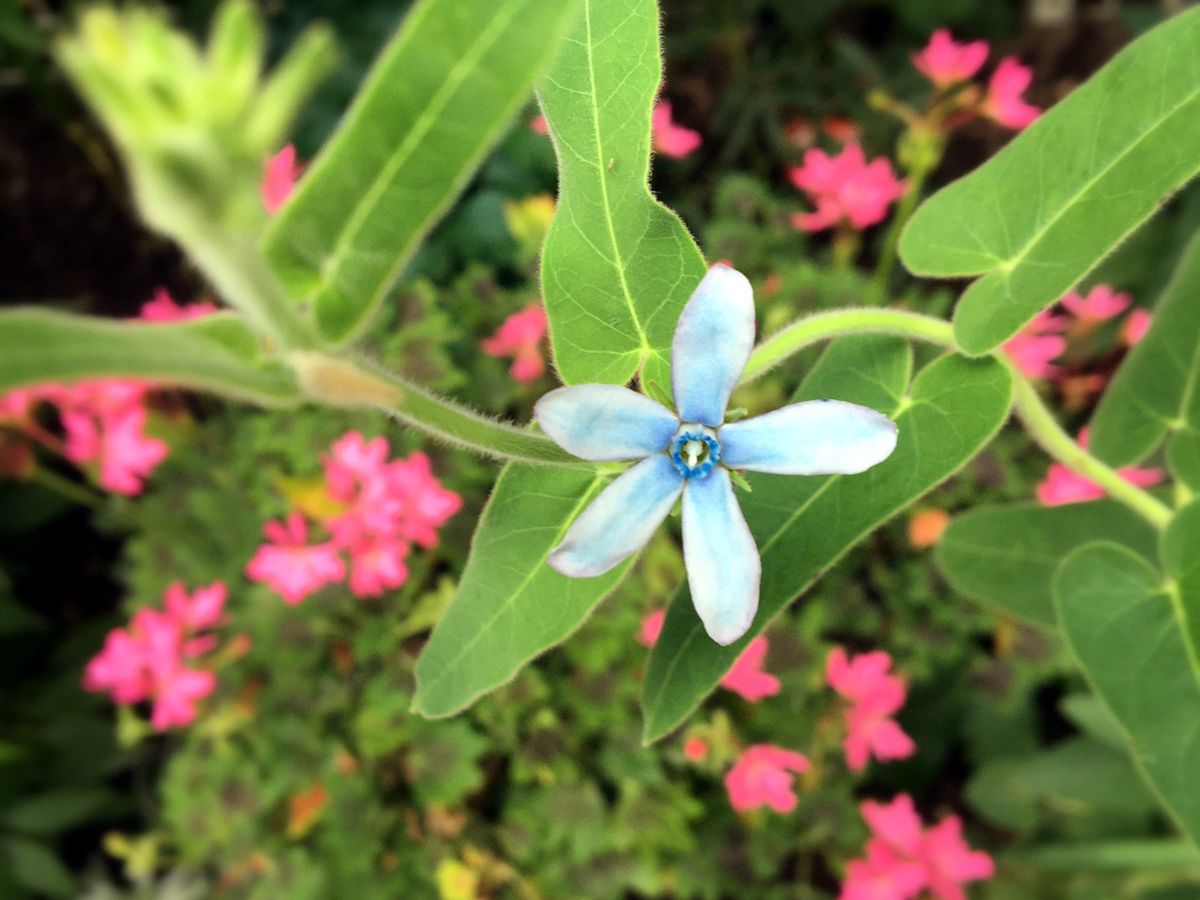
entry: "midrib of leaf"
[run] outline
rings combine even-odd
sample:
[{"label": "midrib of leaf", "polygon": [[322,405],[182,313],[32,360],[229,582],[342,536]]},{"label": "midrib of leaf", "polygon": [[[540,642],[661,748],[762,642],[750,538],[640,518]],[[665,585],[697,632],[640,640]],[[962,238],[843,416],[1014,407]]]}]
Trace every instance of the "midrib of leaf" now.
[{"label": "midrib of leaf", "polygon": [[[328,259],[322,266],[322,277],[304,299],[311,301],[332,282],[332,273],[342,267],[344,258],[372,210],[398,170],[407,162],[416,148],[426,137],[466,78],[475,68],[479,60],[492,46],[500,35],[515,17],[522,4],[521,0],[511,0],[503,8],[507,11],[492,17],[473,43],[451,70],[450,74],[425,107],[400,147],[381,170],[354,210],[346,226],[340,234]],[[402,44],[407,46],[414,38],[418,22],[408,22]],[[419,4],[413,15],[422,19],[432,4]]]},{"label": "midrib of leaf", "polygon": [[443,674],[424,683],[423,688],[427,685],[437,685],[453,672],[456,665],[478,644],[481,639],[502,615],[507,612],[536,576],[541,571],[554,547],[559,544],[576,517],[595,495],[599,487],[606,479],[598,473],[580,499],[565,518],[549,548],[540,558],[537,564],[531,567],[519,585],[511,591],[501,607],[475,632],[475,636],[461,646],[459,651],[442,668]]},{"label": "midrib of leaf", "polygon": [[1045,236],[1048,231],[1089,191],[1105,177],[1116,166],[1131,154],[1156,132],[1182,108],[1200,97],[1199,87],[1158,118],[1158,122],[1120,152],[1066,201],[1062,204],[1057,212],[1042,226],[1017,253],[1008,259],[1000,269],[1007,275],[1021,263]]},{"label": "midrib of leaf", "polygon": [[1200,660],[1198,660],[1192,630],[1189,626],[1188,616],[1183,604],[1183,600],[1178,585],[1174,583],[1169,583],[1164,588],[1164,592],[1170,603],[1174,619],[1179,631],[1193,679],[1200,687]]},{"label": "midrib of leaf", "polygon": [[651,346],[637,312],[627,278],[626,267],[621,254],[610,203],[607,181],[607,166],[605,162],[601,132],[599,100],[594,66],[592,24],[591,16],[592,0],[585,0],[585,9],[586,55],[587,59],[593,124],[596,142],[597,162],[596,169],[600,187],[602,205],[613,254],[612,262],[617,270],[624,300],[628,308],[640,341],[642,354],[658,354]]}]

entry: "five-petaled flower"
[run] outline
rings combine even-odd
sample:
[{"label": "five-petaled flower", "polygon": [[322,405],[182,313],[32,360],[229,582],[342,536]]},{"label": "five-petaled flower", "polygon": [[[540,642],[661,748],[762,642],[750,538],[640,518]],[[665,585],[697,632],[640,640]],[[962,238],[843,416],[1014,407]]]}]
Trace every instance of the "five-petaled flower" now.
[{"label": "five-petaled flower", "polygon": [[814,148],[806,152],[802,166],[792,168],[788,174],[794,185],[806,193],[816,208],[812,213],[796,213],[792,218],[793,226],[813,233],[842,223],[860,231],[886,218],[889,206],[905,194],[906,182],[896,177],[888,158],[879,157],[868,162],[860,145],[851,142],[836,156],[831,157],[822,150]]},{"label": "five-petaled flower", "polygon": [[727,402],[749,358],[754,338],[755,318],[752,289],[744,275],[720,263],[713,266],[692,295],[678,321],[672,345],[672,384],[677,414],[648,397],[616,384],[584,384],[557,389],[540,398],[535,409],[536,420],[550,437],[574,455],[597,462],[641,459],[619,477],[579,516],[547,560],[555,570],[572,577],[596,577],[608,571],[642,547],[682,496],[682,525],[685,560],[693,604],[710,637],[722,645],[738,640],[750,627],[758,605],[761,564],[758,551],[735,496],[729,469],[792,475],[855,474],[888,458],[897,443],[897,426],[878,411],[833,399],[795,403],[761,416],[725,424]]}]

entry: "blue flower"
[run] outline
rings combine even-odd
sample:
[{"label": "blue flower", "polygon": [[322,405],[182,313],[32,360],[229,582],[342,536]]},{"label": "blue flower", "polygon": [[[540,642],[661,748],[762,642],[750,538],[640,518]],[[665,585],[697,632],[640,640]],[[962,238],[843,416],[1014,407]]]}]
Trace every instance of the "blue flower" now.
[{"label": "blue flower", "polygon": [[580,514],[547,562],[558,571],[570,577],[597,577],[642,548],[682,495],[682,526],[685,561],[694,606],[709,636],[719,644],[730,644],[748,631],[758,606],[761,565],[758,550],[738,504],[728,469],[795,475],[856,474],[888,458],[897,443],[897,426],[880,412],[834,399],[795,403],[757,417],[725,425],[726,403],[748,360],[754,341],[755,317],[751,285],[743,275],[728,266],[715,265],[695,290],[679,319],[672,345],[672,384],[678,415],[644,395],[619,385],[593,384],[563,387],[544,395],[535,406],[536,421],[555,442],[578,457],[597,462],[642,459],[620,475]]}]

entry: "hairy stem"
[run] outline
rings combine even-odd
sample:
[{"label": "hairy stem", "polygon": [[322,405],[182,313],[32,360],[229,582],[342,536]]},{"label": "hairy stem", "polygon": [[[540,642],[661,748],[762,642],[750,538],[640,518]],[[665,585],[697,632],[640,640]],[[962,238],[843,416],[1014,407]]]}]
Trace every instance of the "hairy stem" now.
[{"label": "hairy stem", "polygon": [[357,360],[316,353],[297,353],[292,356],[303,390],[311,399],[334,406],[374,408],[385,412],[403,422],[448,443],[496,458],[530,464],[591,466],[595,464],[573,457],[548,438],[531,430],[492,420],[396,376]]},{"label": "hairy stem", "polygon": [[[886,333],[932,343],[956,350],[952,326],[946,321],[925,315],[894,309],[845,309],[818,314],[799,320],[760,344],[752,353],[742,379],[743,383],[754,379],[805,347],[832,338],[855,333]],[[1159,529],[1163,529],[1172,517],[1171,509],[1144,490],[1124,480],[1119,473],[1096,458],[1081,447],[1064,431],[1031,383],[1000,350],[991,354],[1008,369],[1014,380],[1014,409],[1029,435],[1053,458],[1092,481]]]}]

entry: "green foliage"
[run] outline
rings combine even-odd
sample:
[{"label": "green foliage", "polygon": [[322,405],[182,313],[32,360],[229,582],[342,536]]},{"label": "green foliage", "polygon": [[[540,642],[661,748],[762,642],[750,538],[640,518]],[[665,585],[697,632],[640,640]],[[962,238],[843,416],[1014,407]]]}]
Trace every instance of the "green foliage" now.
[{"label": "green foliage", "polygon": [[468,564],[460,580],[458,591],[418,661],[415,709],[427,716],[447,716],[463,709],[481,695],[510,680],[531,659],[568,638],[621,579],[631,562],[594,579],[570,579],[549,568],[544,561],[578,514],[610,480],[595,471],[509,465],[501,475],[477,527]]},{"label": "green foliage", "polygon": [[658,14],[656,0],[585,0],[584,12],[538,92],[561,165],[559,205],[543,250],[542,284],[558,371],[565,382],[625,383],[640,371],[644,390],[670,403],[670,346],[679,312],[703,275],[705,261],[679,218],[649,194],[650,114],[661,77]]},{"label": "green foliage", "polygon": [[1200,305],[1195,302],[1200,289],[1200,233],[1191,240],[1169,284],[1156,304],[1150,331],[1135,346],[1104,393],[1092,423],[1089,446],[1096,455],[1112,465],[1123,465],[1139,460],[1157,448],[1169,432],[1200,431],[1200,404],[1195,387],[1200,378],[1200,346],[1195,338],[1200,331]]},{"label": "green foliage", "polygon": [[1200,39],[1200,10],[1173,17],[1129,46],[1092,79],[1050,110],[979,169],[935,195],[921,206],[901,237],[900,250],[905,264],[916,274],[941,277],[982,276],[963,294],[955,314],[955,334],[964,351],[974,354],[994,349],[1076,284],[1170,195],[1200,170],[1200,57],[1190,51]]},{"label": "green foliage", "polygon": [[708,641],[691,606],[686,588],[680,591],[671,605],[661,637],[652,652],[643,696],[646,740],[657,740],[677,726],[717,684],[747,643],[766,628],[771,619],[862,537],[961,468],[988,442],[1007,417],[1011,400],[1011,379],[1004,367],[991,360],[973,362],[957,356],[944,356],[923,369],[909,386],[911,353],[906,344],[890,337],[846,338],[832,345],[796,395],[799,400],[832,397],[881,409],[898,423],[898,447],[888,460],[864,474],[851,477],[801,478],[750,476],[753,492],[741,498],[743,509],[764,561],[759,613],[745,638],[725,648]]},{"label": "green foliage", "polygon": [[953,587],[962,593],[1039,626],[1054,628],[1058,624],[1053,604],[1052,583],[1057,564],[1075,548],[1092,541],[1109,540],[1123,544],[1145,555],[1154,554],[1157,535],[1151,526],[1127,508],[1110,500],[1050,507],[1028,504],[976,508],[956,517],[938,541],[936,563]]},{"label": "green foliage", "polygon": [[547,3],[536,0],[425,0],[417,5],[381,56],[346,117],[266,236],[264,249],[273,267],[290,291],[312,310],[320,334],[337,343],[360,331],[422,239],[451,204],[527,97],[534,81],[550,63],[579,9],[576,0]]},{"label": "green foliage", "polygon": [[[1093,543],[1077,549],[1061,564],[1053,586],[1062,629],[1089,681],[1128,733],[1136,763],[1184,830],[1194,841],[1200,833],[1200,805],[1193,787],[1193,773],[1200,762],[1192,724],[1200,714],[1200,691],[1194,655],[1186,637],[1182,609],[1187,603],[1177,586],[1164,586],[1162,577],[1146,560],[1129,549],[1113,543]],[[1188,535],[1194,548],[1197,532],[1189,527]]]},{"label": "green foliage", "polygon": [[52,381],[71,381],[98,376],[127,376],[147,379],[158,383],[219,392],[266,405],[288,405],[298,402],[301,394],[289,367],[266,354],[261,339],[232,314],[214,315],[190,321],[162,324],[123,322],[72,315],[34,308],[18,308],[0,312],[0,390]]}]

